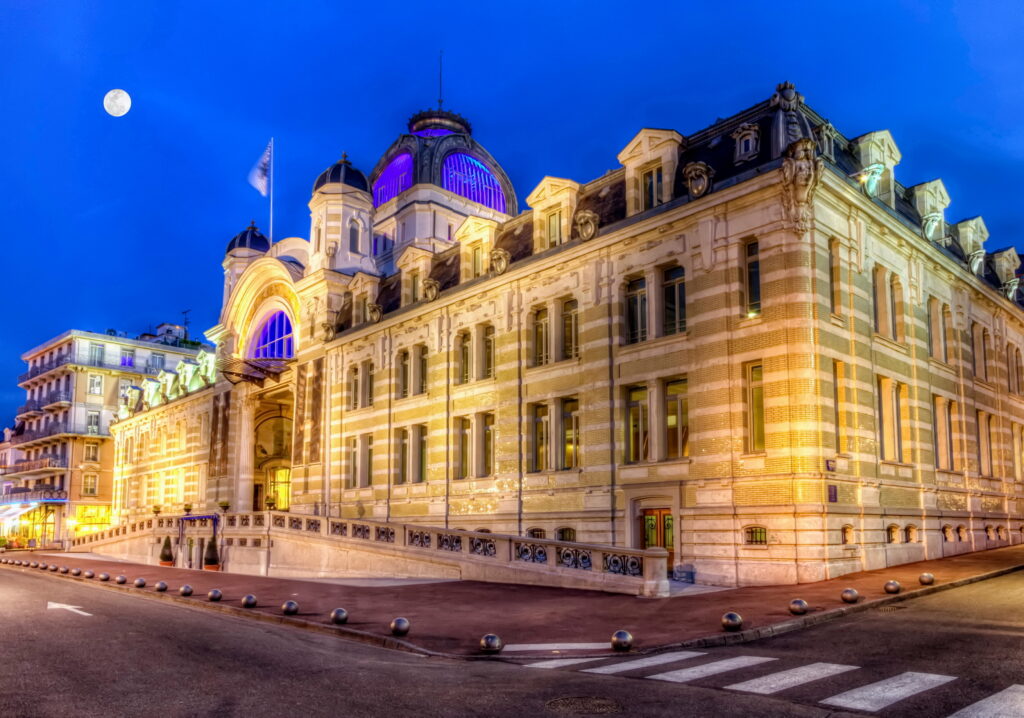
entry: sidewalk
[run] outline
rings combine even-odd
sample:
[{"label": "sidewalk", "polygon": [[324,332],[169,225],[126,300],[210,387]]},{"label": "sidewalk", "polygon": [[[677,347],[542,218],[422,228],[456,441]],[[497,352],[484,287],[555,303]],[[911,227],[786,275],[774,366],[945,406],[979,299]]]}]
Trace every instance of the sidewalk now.
[{"label": "sidewalk", "polygon": [[[299,603],[298,619],[329,628],[328,612],[342,606],[350,613],[345,628],[379,637],[375,642],[393,644],[388,623],[399,615],[411,620],[411,630],[405,641],[431,652],[478,656],[479,638],[488,632],[500,635],[507,646],[518,644],[553,644],[530,652],[504,651],[504,658],[555,654],[567,644],[604,644],[589,647],[589,653],[604,653],[614,630],[630,630],[640,651],[702,639],[738,641],[777,630],[769,627],[794,621],[787,608],[791,598],[804,598],[812,606],[806,622],[818,622],[824,613],[851,608],[840,600],[841,589],[851,586],[861,592],[861,603],[890,597],[882,588],[889,579],[899,580],[905,594],[921,588],[917,577],[923,572],[934,573],[936,587],[994,572],[1024,568],[1024,546],[1014,546],[855,574],[813,584],[737,588],[702,594],[686,594],[664,599],[646,599],[588,591],[461,581],[404,581],[392,579],[380,584],[368,579],[282,579],[134,564],[102,557],[40,551],[7,553],[4,559],[37,561],[110,574],[110,588],[157,595],[152,585],[163,579],[170,587],[161,597],[214,607],[205,600],[207,592],[216,587],[224,593],[220,607],[240,609],[239,598],[251,592],[260,602],[255,610],[268,618],[281,616],[280,605],[289,599]],[[725,634],[719,620],[725,611],[736,611],[744,617],[744,635]],[[194,588],[193,598],[181,600],[176,590],[186,582]],[[144,590],[130,587],[139,576],[148,581]],[[124,574],[129,580],[125,587],[114,585],[115,576]],[[55,580],[68,580],[70,576],[46,571]],[[587,650],[570,649],[574,655],[585,655]]]}]

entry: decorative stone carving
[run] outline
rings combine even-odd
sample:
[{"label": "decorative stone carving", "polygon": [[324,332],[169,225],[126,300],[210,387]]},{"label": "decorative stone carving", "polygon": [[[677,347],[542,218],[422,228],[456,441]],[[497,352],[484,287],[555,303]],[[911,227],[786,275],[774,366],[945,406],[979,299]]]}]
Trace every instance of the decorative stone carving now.
[{"label": "decorative stone carving", "polygon": [[703,162],[691,162],[684,167],[683,172],[689,194],[692,199],[696,199],[704,195],[710,189],[714,171],[710,166]]},{"label": "decorative stone carving", "polygon": [[941,212],[933,212],[922,217],[922,235],[927,240],[935,242],[940,242],[943,237],[943,216]]},{"label": "decorative stone carving", "polygon": [[876,163],[864,168],[859,175],[860,181],[866,193],[869,197],[877,197],[880,182],[886,167],[880,163]]},{"label": "decorative stone carving", "polygon": [[793,143],[787,150],[786,156],[783,160],[782,172],[783,182],[783,204],[787,219],[798,232],[803,233],[810,229],[813,219],[811,202],[822,172],[823,162],[820,158],[815,156],[816,144],[812,138],[803,138]]},{"label": "decorative stone carving", "polygon": [[328,342],[334,340],[336,333],[336,327],[334,323],[330,322],[323,322],[321,326],[323,341]]},{"label": "decorative stone carving", "polygon": [[502,248],[493,248],[490,253],[490,266],[493,274],[498,275],[504,274],[507,270],[511,259],[510,253],[506,250]]},{"label": "decorative stone carving", "polygon": [[440,290],[440,286],[438,281],[432,278],[428,278],[423,280],[423,297],[425,301],[433,301],[438,297]]},{"label": "decorative stone carving", "polygon": [[1006,281],[1002,285],[1002,290],[1005,296],[1012,301],[1016,301],[1020,283],[1020,278],[1015,277]]},{"label": "decorative stone carving", "polygon": [[979,276],[984,272],[984,265],[986,253],[984,249],[979,249],[969,254],[969,264],[970,270],[974,275]]},{"label": "decorative stone carving", "polygon": [[383,314],[383,309],[381,305],[376,303],[367,303],[367,314],[370,322],[375,323],[381,321]]},{"label": "decorative stone carving", "polygon": [[587,241],[595,237],[598,229],[599,218],[597,214],[590,210],[581,210],[576,213],[574,220],[576,231],[581,241]]},{"label": "decorative stone carving", "polygon": [[738,163],[744,161],[754,158],[757,154],[759,149],[759,139],[760,129],[758,125],[754,123],[743,123],[730,135],[735,141],[734,161]]},{"label": "decorative stone carving", "polygon": [[772,122],[772,158],[779,157],[790,148],[793,143],[801,139],[815,139],[815,135],[808,119],[799,109],[804,100],[803,96],[795,90],[794,84],[787,82],[777,85],[775,94],[771,98],[770,104],[777,109]]}]

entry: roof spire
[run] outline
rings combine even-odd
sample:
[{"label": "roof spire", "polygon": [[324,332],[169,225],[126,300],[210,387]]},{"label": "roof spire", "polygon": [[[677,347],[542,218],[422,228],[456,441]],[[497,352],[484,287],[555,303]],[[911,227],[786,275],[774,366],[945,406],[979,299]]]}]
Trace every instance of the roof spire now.
[{"label": "roof spire", "polygon": [[439,51],[439,87],[438,110],[442,109],[443,103],[443,49]]}]

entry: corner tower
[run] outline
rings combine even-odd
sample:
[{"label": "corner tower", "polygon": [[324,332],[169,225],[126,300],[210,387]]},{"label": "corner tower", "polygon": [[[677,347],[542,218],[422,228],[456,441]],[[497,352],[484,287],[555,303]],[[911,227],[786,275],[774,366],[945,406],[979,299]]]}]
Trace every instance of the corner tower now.
[{"label": "corner tower", "polygon": [[360,271],[376,273],[373,256],[372,215],[372,204],[366,176],[352,165],[344,153],[342,158],[319,175],[314,184],[309,205],[311,218],[309,264],[308,271],[331,269],[350,274]]}]

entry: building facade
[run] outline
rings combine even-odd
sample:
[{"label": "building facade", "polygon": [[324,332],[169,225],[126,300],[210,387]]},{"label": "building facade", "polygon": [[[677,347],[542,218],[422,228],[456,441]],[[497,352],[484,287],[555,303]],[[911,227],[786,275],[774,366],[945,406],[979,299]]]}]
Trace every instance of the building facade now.
[{"label": "building facade", "polygon": [[28,368],[17,380],[26,393],[26,402],[17,411],[13,428],[7,429],[0,445],[0,530],[9,541],[42,546],[62,542],[75,536],[110,527],[114,456],[109,425],[132,387],[165,373],[182,360],[193,360],[201,344],[186,340],[184,327],[164,323],[153,332],[133,339],[112,330],[104,334],[70,330],[22,354]]},{"label": "building facade", "polygon": [[459,116],[442,110],[419,113],[366,177],[344,158],[323,172],[312,187],[310,237],[270,242],[251,226],[228,245],[221,321],[206,334],[218,347],[199,376],[132,392],[115,425],[115,516],[122,518],[224,502],[240,510],[271,508],[638,547],[664,546],[677,576],[712,584],[793,583],[1021,541],[1024,437],[1024,325],[1016,250],[988,251],[983,220],[946,221],[947,194],[940,180],[906,187],[895,180],[899,151],[887,130],[846,139],[785,82],[762,103],[690,135],[662,129],[642,129],[618,155],[619,168],[585,184],[547,176],[528,196],[521,214],[509,179]]}]

